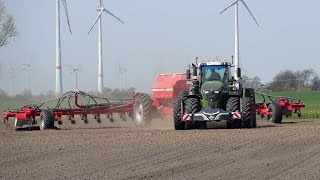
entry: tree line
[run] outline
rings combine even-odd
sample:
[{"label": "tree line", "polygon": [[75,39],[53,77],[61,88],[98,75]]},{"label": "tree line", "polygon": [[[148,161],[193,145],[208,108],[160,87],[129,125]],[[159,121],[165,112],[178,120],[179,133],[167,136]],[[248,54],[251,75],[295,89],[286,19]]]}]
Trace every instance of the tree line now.
[{"label": "tree line", "polygon": [[307,69],[295,71],[291,70],[285,70],[281,71],[274,76],[272,81],[266,84],[262,84],[260,79],[257,76],[253,78],[249,78],[248,76],[243,76],[245,87],[249,87],[253,88],[257,90],[266,91],[278,92],[285,91],[319,91],[320,89],[320,78],[318,74],[314,69],[310,68]]}]

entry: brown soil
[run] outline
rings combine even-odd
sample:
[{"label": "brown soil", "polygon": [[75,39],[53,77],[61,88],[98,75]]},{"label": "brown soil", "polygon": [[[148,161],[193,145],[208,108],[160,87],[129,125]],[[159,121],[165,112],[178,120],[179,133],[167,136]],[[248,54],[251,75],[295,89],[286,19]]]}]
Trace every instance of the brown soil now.
[{"label": "brown soil", "polygon": [[157,121],[151,128],[134,128],[132,123],[105,123],[98,125],[68,125],[60,126],[61,130],[33,131],[17,131],[12,128],[1,127],[0,132],[0,179],[320,179],[320,120],[313,120],[287,121],[283,124],[277,125],[263,121],[258,121],[258,129],[221,129],[178,131],[172,130],[172,123],[167,120]]}]

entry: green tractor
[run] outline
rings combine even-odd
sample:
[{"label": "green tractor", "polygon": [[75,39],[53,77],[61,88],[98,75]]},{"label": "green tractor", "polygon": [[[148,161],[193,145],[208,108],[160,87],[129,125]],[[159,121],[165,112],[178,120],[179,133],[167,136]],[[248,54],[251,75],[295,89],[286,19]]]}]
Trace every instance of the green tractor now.
[{"label": "green tractor", "polygon": [[228,128],[256,128],[256,106],[254,89],[248,88],[247,89],[243,88],[241,76],[241,68],[235,68],[236,72],[236,80],[231,74],[231,69],[233,66],[229,63],[225,61],[217,61],[212,62],[200,63],[196,65],[194,64],[188,69],[186,74],[188,83],[190,86],[189,92],[181,91],[174,104],[174,126],[176,130],[203,129],[207,127],[207,123],[211,121],[226,121]]}]

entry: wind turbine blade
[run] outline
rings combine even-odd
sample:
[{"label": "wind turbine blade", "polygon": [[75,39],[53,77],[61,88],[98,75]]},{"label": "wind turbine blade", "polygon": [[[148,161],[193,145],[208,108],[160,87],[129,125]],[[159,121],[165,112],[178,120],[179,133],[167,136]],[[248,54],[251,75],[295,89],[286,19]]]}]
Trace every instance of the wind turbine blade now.
[{"label": "wind turbine blade", "polygon": [[106,12],[118,20],[122,23],[125,24],[122,20],[109,11],[110,10],[104,9],[105,13]]},{"label": "wind turbine blade", "polygon": [[67,21],[70,33],[71,35],[72,33],[70,23],[69,18],[67,5],[66,0],[62,0],[63,5],[65,10]]},{"label": "wind turbine blade", "polygon": [[101,16],[101,15],[103,11],[101,11],[98,15],[94,23],[88,33],[89,35],[91,31]]},{"label": "wind turbine blade", "polygon": [[10,68],[11,72],[14,72],[14,69],[12,64],[10,64]]},{"label": "wind turbine blade", "polygon": [[222,11],[219,13],[221,14],[231,7],[238,3],[239,0],[237,0],[234,2]]},{"label": "wind turbine blade", "polygon": [[103,0],[100,0],[100,6],[103,7],[104,7],[104,5]]},{"label": "wind turbine blade", "polygon": [[260,26],[256,19],[251,12],[246,3],[242,0],[241,1],[244,5],[254,20],[259,27],[260,27]]}]

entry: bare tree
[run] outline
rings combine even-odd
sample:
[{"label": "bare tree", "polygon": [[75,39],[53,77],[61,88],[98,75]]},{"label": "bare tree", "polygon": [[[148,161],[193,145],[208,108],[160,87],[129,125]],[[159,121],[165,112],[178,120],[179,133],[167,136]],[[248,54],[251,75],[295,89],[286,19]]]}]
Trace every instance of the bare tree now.
[{"label": "bare tree", "polygon": [[0,47],[5,46],[9,43],[9,39],[15,37],[18,33],[16,29],[14,17],[7,13],[4,3],[0,0]]},{"label": "bare tree", "polygon": [[267,87],[269,90],[276,91],[288,91],[297,89],[299,86],[299,80],[297,75],[298,74],[290,70],[286,70],[284,71],[279,72],[281,73],[276,74],[272,82],[269,83]]},{"label": "bare tree", "polygon": [[242,78],[244,82],[244,87],[248,88],[252,88],[256,89],[256,90],[260,88],[262,84],[260,78],[256,76],[252,78],[247,77],[249,76],[243,75]]},{"label": "bare tree", "polygon": [[320,90],[320,79],[318,75],[315,75],[311,81],[311,86],[312,90],[316,91]]},{"label": "bare tree", "polygon": [[314,77],[316,76],[316,73],[314,69],[310,68],[308,69],[306,69],[301,71],[297,71],[297,74],[299,81],[300,86],[307,87],[311,86],[310,85],[310,82],[313,78]]}]

